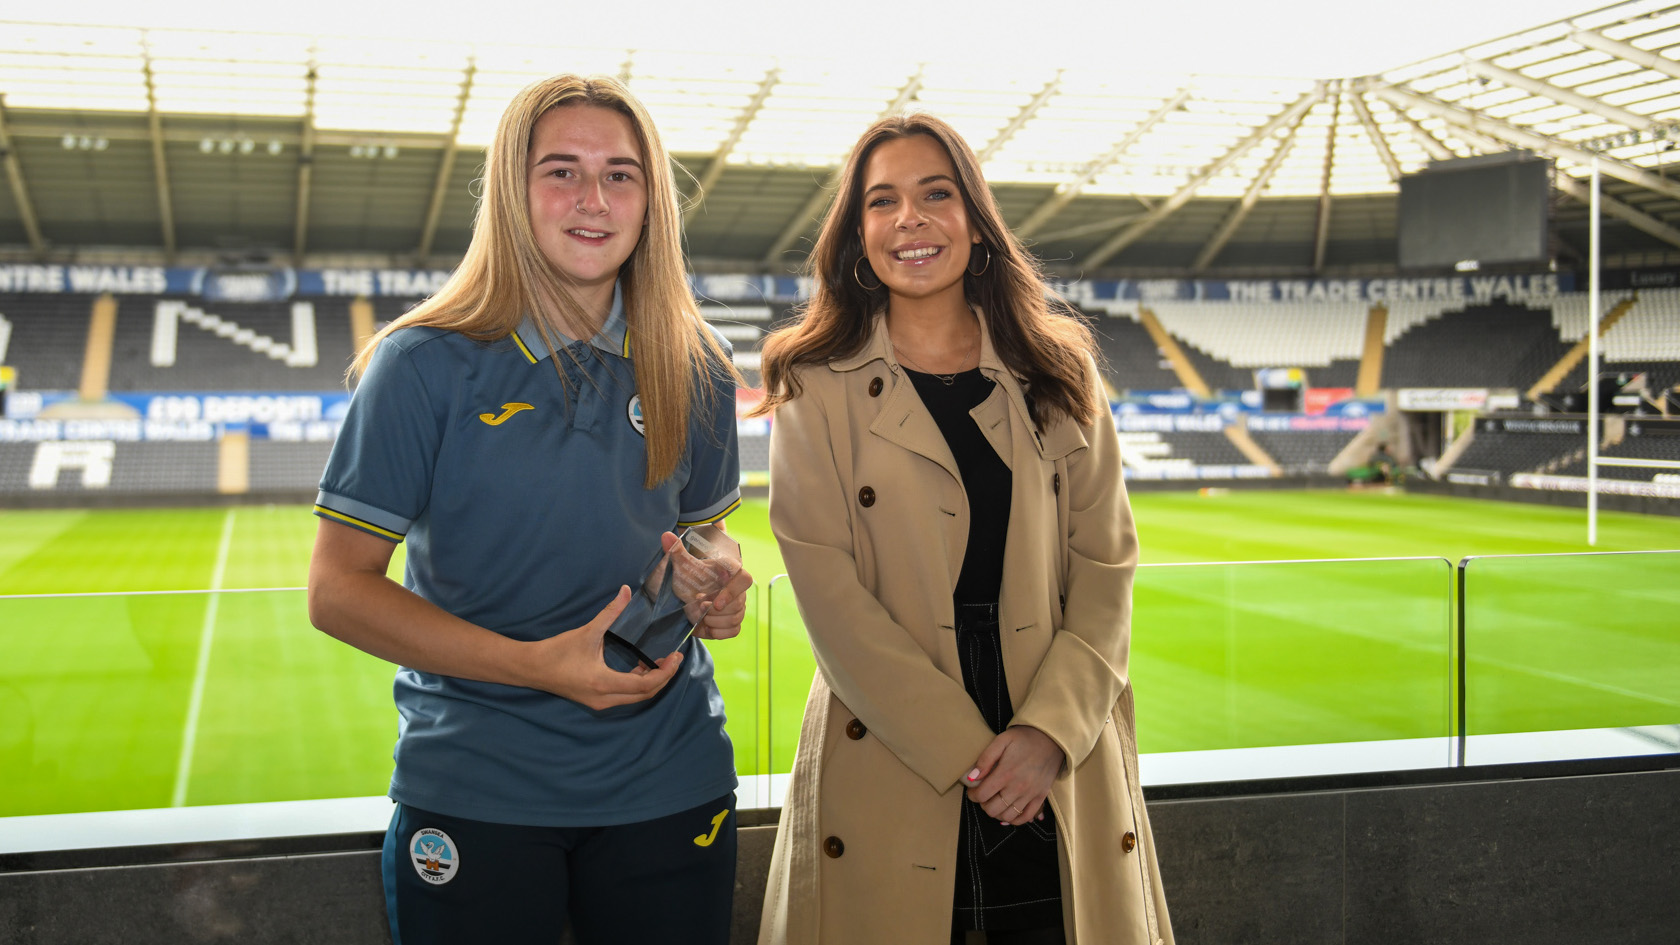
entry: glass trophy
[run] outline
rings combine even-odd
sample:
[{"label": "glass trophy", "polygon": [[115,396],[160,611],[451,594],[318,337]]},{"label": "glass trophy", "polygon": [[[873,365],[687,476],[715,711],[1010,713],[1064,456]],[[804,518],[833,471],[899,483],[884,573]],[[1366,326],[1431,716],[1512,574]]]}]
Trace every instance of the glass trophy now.
[{"label": "glass trophy", "polygon": [[659,551],[646,569],[639,586],[633,588],[630,602],[607,630],[604,639],[604,656],[608,666],[625,673],[641,665],[653,670],[658,660],[677,650],[710,608],[712,599],[741,568],[740,545],[715,524],[688,527],[679,534],[680,541],[669,552]]}]

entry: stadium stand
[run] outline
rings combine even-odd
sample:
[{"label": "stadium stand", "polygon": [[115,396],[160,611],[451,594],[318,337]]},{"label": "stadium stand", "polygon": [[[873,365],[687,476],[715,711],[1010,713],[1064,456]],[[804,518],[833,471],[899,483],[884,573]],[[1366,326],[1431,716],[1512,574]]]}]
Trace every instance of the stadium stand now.
[{"label": "stadium stand", "polygon": [[769,467],[769,437],[765,435],[741,435],[738,440],[738,445],[740,469],[744,472],[767,471]]},{"label": "stadium stand", "polygon": [[1552,325],[1552,312],[1497,302],[1448,312],[1416,324],[1395,337],[1386,349],[1382,387],[1431,387],[1527,388],[1569,352],[1571,345],[1560,338]]},{"label": "stadium stand", "polygon": [[[1662,392],[1680,387],[1680,360],[1605,361],[1600,362],[1599,371],[1600,377],[1633,377],[1640,374],[1646,375],[1645,386],[1654,400],[1660,399]],[[1586,385],[1587,363],[1583,361],[1574,367],[1557,386],[1557,391],[1585,391]]]},{"label": "stadium stand", "polygon": [[1182,344],[1181,348],[1193,367],[1211,391],[1236,391],[1255,389],[1254,369],[1248,368],[1238,368],[1205,352],[1192,344]]},{"label": "stadium stand", "polygon": [[767,305],[745,305],[732,307],[716,305],[702,305],[701,316],[730,343],[736,368],[740,371],[750,387],[762,387],[759,371],[762,340],[774,316],[773,309]]},{"label": "stadium stand", "polygon": [[732,344],[735,367],[741,372],[749,387],[762,387],[762,381],[759,370],[763,338],[768,332],[786,321],[793,306],[781,303],[724,305],[717,303],[706,303],[701,306],[701,316]]},{"label": "stadium stand", "polygon": [[404,314],[423,300],[419,298],[405,298],[381,297],[371,300],[378,328],[383,326],[387,323]]},{"label": "stadium stand", "polygon": [[[1626,459],[1680,462],[1680,436],[1668,431],[1653,433],[1636,419],[1628,418],[1622,437],[1613,444],[1601,446],[1599,456]],[[1675,481],[1664,477],[1676,477],[1676,470],[1653,467],[1632,467],[1600,464],[1597,471],[1600,477],[1633,481]],[[1558,475],[1587,476],[1588,470],[1584,454],[1560,466],[1556,471]]]},{"label": "stadium stand", "polygon": [[1138,321],[1134,307],[1131,313],[1105,317],[1095,313],[1085,312],[1087,322],[1096,337],[1103,359],[1104,374],[1115,391],[1155,390],[1171,390],[1182,386],[1177,376],[1163,357],[1154,341]]},{"label": "stadium stand", "polygon": [[1328,472],[1331,461],[1350,443],[1357,433],[1340,431],[1266,431],[1250,430],[1250,434],[1256,443],[1276,460],[1286,475],[1320,475]]},{"label": "stadium stand", "polygon": [[312,391],[342,389],[344,369],[348,366],[352,345],[346,308],[348,300],[329,298],[298,302],[258,303],[218,303],[153,296],[127,296],[120,298],[110,380],[112,391]]},{"label": "stadium stand", "polygon": [[[1464,454],[1459,457],[1453,468],[1495,471],[1507,478],[1514,473],[1554,473],[1584,454],[1583,434],[1576,432],[1518,432],[1505,429],[1501,418],[1485,418],[1478,423],[1474,437]],[[1536,422],[1530,417],[1517,418],[1524,422]]]},{"label": "stadium stand", "polygon": [[[344,297],[314,298],[298,308],[291,302],[210,302],[169,296],[119,296],[109,388],[113,393],[162,392],[342,391],[343,370],[353,351],[351,310],[361,303],[363,325],[377,327],[413,307],[418,298],[375,298],[364,304]],[[1451,310],[1441,302],[1396,301],[1386,305],[1384,386],[1523,388],[1557,364],[1586,333],[1586,295],[1570,292],[1531,307],[1500,302]],[[1253,391],[1259,367],[1301,367],[1310,387],[1349,387],[1355,384],[1370,309],[1362,302],[1247,303],[1202,301],[1150,303],[1149,309],[1213,390]],[[71,295],[0,295],[0,311],[9,327],[7,363],[20,367],[18,389],[76,389],[87,342],[92,295]],[[1655,402],[1680,380],[1680,288],[1607,294],[1606,310],[1627,298],[1634,302],[1605,333],[1601,372],[1646,373]],[[1184,385],[1143,324],[1138,302],[1089,304],[1083,312],[1098,339],[1106,378],[1115,392],[1182,390]],[[1128,460],[1137,476],[1177,477],[1220,475],[1255,462],[1218,432],[1166,430],[1130,434]],[[1455,465],[1510,473],[1582,468],[1575,437],[1562,437],[1558,446],[1533,435],[1483,435]],[[702,314],[734,347],[736,363],[750,387],[762,385],[758,370],[765,333],[788,320],[794,307],[786,302],[734,303],[702,302]],[[249,489],[253,494],[312,490],[327,449],[325,443],[267,441],[258,435],[249,447]],[[1355,434],[1351,431],[1251,430],[1253,441],[1288,475],[1322,475]],[[117,466],[140,465],[111,479],[138,493],[180,490],[181,482],[159,469],[157,482],[130,444],[118,443]],[[755,433],[741,438],[743,470],[767,469],[767,437]],[[1556,389],[1580,390],[1585,382],[1585,363],[1577,364]],[[0,491],[26,488],[27,470],[9,478]],[[156,443],[146,453],[203,445]],[[1640,470],[1620,470],[1607,476],[1645,477]],[[206,480],[215,483],[213,458]]]},{"label": "stadium stand", "polygon": [[1235,390],[1254,387],[1253,370],[1263,368],[1304,368],[1313,387],[1353,387],[1356,378],[1368,312],[1365,303],[1158,302],[1150,305],[1164,328],[1183,342],[1210,388]]},{"label": "stadium stand", "polygon": [[249,488],[252,493],[277,493],[317,490],[332,442],[313,442],[299,443],[253,440],[250,444],[250,461]]},{"label": "stadium stand", "polygon": [[1384,346],[1390,346],[1408,331],[1431,320],[1440,318],[1447,308],[1445,303],[1434,301],[1403,300],[1385,303],[1386,313]]},{"label": "stadium stand", "polygon": [[[1646,373],[1653,393],[1680,386],[1680,289],[1641,289],[1634,297],[1634,305],[1605,331],[1602,338],[1600,372],[1623,374]],[[1558,296],[1553,308],[1553,322],[1564,341],[1577,342],[1586,337],[1589,318],[1589,300],[1585,293],[1571,293]],[[1576,391],[1585,388],[1588,366],[1583,362],[1576,365],[1557,386],[1558,391]],[[1606,294],[1602,308],[1607,312],[1627,294]]]},{"label": "stadium stand", "polygon": [[115,442],[108,440],[31,443],[0,443],[0,494],[24,494],[49,490],[61,493],[192,494],[215,495],[218,484],[218,444],[213,442]]},{"label": "stadium stand", "polygon": [[1151,431],[1123,431],[1119,434],[1122,459],[1129,473],[1139,478],[1196,478],[1198,468],[1215,467],[1226,468],[1250,465],[1249,460],[1220,432],[1175,431],[1170,433]]},{"label": "stadium stand", "polygon": [[[762,338],[773,326],[785,318],[791,306],[784,303],[749,304],[733,306],[707,302],[701,306],[702,317],[719,330],[734,347],[736,366],[747,379],[749,388],[760,386],[758,367]],[[379,298],[372,301],[377,328],[408,311],[422,300],[417,298]]]},{"label": "stadium stand", "polygon": [[0,362],[18,367],[19,387],[40,390],[76,389],[79,385],[93,295],[0,295],[0,313],[11,325],[9,342]]}]

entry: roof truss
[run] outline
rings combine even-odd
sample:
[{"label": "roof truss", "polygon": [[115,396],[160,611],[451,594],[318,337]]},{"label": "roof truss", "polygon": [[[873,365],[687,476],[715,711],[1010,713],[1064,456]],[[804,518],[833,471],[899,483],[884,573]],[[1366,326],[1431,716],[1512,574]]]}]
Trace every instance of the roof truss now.
[{"label": "roof truss", "polygon": [[309,210],[316,136],[314,126],[314,105],[318,74],[317,64],[312,60],[306,73],[305,112],[301,123],[294,216],[293,257],[298,264],[302,263],[307,241]]},{"label": "roof truss", "polygon": [[1214,161],[1203,168],[1183,187],[1140,219],[1103,244],[1083,262],[1086,268],[1095,268],[1136,241],[1182,206],[1213,177],[1241,157],[1262,140],[1301,119],[1311,107],[1324,97],[1327,87],[1321,82],[1263,125],[1255,130]]},{"label": "roof truss", "polygon": [[1189,100],[1191,93],[1188,88],[1181,88],[1130,131],[1105,154],[1089,164],[1077,177],[1062,184],[1015,229],[1018,237],[1026,239],[1034,235],[1041,227],[1058,213],[1093,181],[1112,166],[1136,143],[1167,116],[1180,108]]},{"label": "roof truss", "polygon": [[0,93],[0,150],[15,203],[18,208],[21,222],[32,250],[37,255],[44,253],[46,247],[32,203],[23,170],[17,158],[8,129],[4,93]]},{"label": "roof truss", "polygon": [[[843,164],[833,169],[823,184],[818,187],[799,211],[788,223],[767,253],[763,261],[766,266],[775,267],[783,263],[782,257],[797,238],[808,230],[818,214],[826,208],[833,198],[843,172]],[[901,88],[893,100],[880,112],[878,119],[898,114],[914,99],[922,87],[924,79],[922,71],[918,70]]]},{"label": "roof truss", "polygon": [[[1585,166],[1595,158],[1594,154],[1576,146],[1477,112],[1407,89],[1381,84],[1368,88],[1371,92],[1401,110],[1417,111],[1441,119],[1458,131],[1479,133],[1514,147],[1529,149],[1557,160]],[[1606,155],[1598,155],[1603,173],[1655,192],[1680,200],[1680,183],[1650,172],[1632,163]]]},{"label": "roof truss", "polygon": [[150,43],[148,39],[142,41],[145,54],[143,67],[147,101],[148,130],[151,149],[161,234],[167,258],[173,258],[177,250],[172,197],[162,131],[162,121],[157,104],[156,87]]},{"label": "roof truss", "polygon": [[458,147],[460,126],[472,90],[477,69],[475,62],[469,60],[463,75],[450,130],[444,141],[416,255],[422,261],[429,255],[438,225],[449,181],[452,174]]}]

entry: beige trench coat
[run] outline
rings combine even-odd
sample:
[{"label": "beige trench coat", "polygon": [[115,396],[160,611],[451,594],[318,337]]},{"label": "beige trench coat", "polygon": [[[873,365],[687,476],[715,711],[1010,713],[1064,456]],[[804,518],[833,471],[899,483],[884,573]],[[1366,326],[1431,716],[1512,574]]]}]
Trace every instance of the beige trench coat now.
[{"label": "beige trench coat", "polygon": [[[871,342],[855,357],[799,371],[804,393],[776,411],[771,441],[771,520],[820,668],[811,690],[770,870],[760,943],[948,945],[950,932],[962,779],[993,736],[963,685],[953,630],[953,595],[972,514],[954,460],[939,429],[890,351],[883,319],[877,318]],[[1122,479],[1117,436],[1106,409],[1088,427],[1064,421],[1036,430],[1017,382],[997,358],[982,320],[980,369],[997,384],[990,398],[970,413],[1014,475],[999,615],[1013,723],[1040,728],[1062,748],[1070,762],[1049,796],[1059,830],[1064,918],[1069,943],[1171,944],[1172,933],[1138,778],[1128,661],[1135,531]]]}]

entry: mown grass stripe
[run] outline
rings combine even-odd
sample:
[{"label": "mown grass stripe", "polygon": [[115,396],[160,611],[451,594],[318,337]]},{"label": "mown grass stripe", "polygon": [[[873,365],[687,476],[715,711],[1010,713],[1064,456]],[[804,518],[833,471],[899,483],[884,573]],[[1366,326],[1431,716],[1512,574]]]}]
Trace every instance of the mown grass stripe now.
[{"label": "mown grass stripe", "polygon": [[219,591],[223,583],[232,539],[235,511],[231,507],[226,513],[210,583],[210,590],[200,633],[196,666],[171,800],[171,807],[180,807],[185,805],[208,671],[216,620],[219,608]]}]

